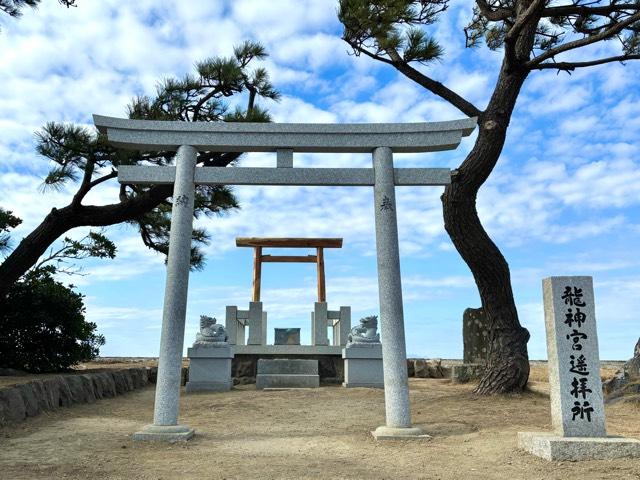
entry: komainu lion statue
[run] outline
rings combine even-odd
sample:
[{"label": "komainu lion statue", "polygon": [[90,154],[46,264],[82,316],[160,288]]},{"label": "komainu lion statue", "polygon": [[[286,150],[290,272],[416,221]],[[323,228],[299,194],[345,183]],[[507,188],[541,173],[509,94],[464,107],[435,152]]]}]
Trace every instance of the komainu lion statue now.
[{"label": "komainu lion statue", "polygon": [[196,335],[196,340],[194,345],[200,344],[207,345],[227,342],[228,336],[224,326],[216,323],[216,318],[204,315],[200,315],[200,330]]},{"label": "komainu lion statue", "polygon": [[377,316],[369,316],[359,319],[360,325],[353,327],[348,336],[348,343],[380,343],[380,337],[377,331],[377,322],[378,324]]}]

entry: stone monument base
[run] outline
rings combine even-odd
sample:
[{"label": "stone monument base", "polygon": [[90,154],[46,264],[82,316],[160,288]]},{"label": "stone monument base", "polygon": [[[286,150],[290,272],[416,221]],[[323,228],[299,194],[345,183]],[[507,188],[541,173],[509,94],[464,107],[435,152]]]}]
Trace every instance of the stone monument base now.
[{"label": "stone monument base", "polygon": [[384,382],[382,358],[382,349],[380,343],[351,343],[342,350],[342,356],[344,360],[344,376],[345,380],[343,386],[349,388],[357,387],[380,388],[384,388]]},{"label": "stone monument base", "polygon": [[415,427],[392,427],[382,426],[371,432],[376,440],[420,440],[433,438],[424,432],[421,428]]},{"label": "stone monument base", "polygon": [[602,437],[563,437],[552,433],[538,432],[518,432],[518,447],[527,452],[550,461],[571,461],[605,459],[612,459],[624,457],[640,458],[640,440],[614,436]]},{"label": "stone monument base", "polygon": [[259,359],[257,364],[256,389],[275,388],[319,388],[318,360],[296,359]]},{"label": "stone monument base", "polygon": [[135,441],[158,441],[171,443],[181,441],[186,441],[192,438],[195,433],[194,429],[182,425],[166,426],[159,426],[151,424],[143,427],[143,429],[133,434],[131,438]]},{"label": "stone monument base", "polygon": [[220,346],[215,346],[199,345],[197,344],[193,347],[188,349],[188,358],[190,359],[189,370],[189,380],[186,384],[185,388],[188,393],[192,392],[203,391],[214,392],[229,391],[232,387],[231,369],[233,354],[230,346],[226,345]]}]

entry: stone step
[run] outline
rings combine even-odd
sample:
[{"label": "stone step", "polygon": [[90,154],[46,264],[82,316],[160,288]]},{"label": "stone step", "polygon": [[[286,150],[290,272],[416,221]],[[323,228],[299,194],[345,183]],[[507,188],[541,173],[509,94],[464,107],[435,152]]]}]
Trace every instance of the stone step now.
[{"label": "stone step", "polygon": [[309,359],[259,359],[257,366],[256,389],[275,388],[319,388],[318,361]]},{"label": "stone step", "polygon": [[256,388],[259,389],[287,388],[319,388],[319,375],[287,374],[258,374],[256,378]]},{"label": "stone step", "polygon": [[318,375],[318,360],[308,359],[288,359],[259,359],[257,365],[257,374],[284,374],[288,375],[292,374],[303,375]]}]

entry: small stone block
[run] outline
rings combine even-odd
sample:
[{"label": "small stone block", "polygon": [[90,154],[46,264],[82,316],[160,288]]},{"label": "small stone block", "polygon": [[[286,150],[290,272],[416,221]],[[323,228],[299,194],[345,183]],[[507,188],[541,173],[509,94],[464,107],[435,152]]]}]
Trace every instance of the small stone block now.
[{"label": "small stone block", "polygon": [[432,437],[424,432],[421,428],[415,427],[392,427],[382,426],[371,432],[376,440],[426,440],[432,438]]},{"label": "small stone block", "polygon": [[258,374],[256,377],[256,388],[259,390],[263,389],[286,388],[319,388],[319,375],[289,374]]},{"label": "small stone block", "polygon": [[199,381],[190,381],[186,383],[185,390],[187,393],[200,392],[223,392],[230,391],[234,383],[231,380],[227,382]]},{"label": "small stone block", "polygon": [[343,349],[344,367],[344,381],[343,386],[347,388],[363,387],[364,388],[384,388],[384,380],[381,344],[365,344],[363,345],[351,344]]},{"label": "small stone block", "polygon": [[259,359],[257,365],[257,374],[289,374],[312,375],[318,375],[318,360],[296,359]]},{"label": "small stone block", "polygon": [[274,328],[274,345],[300,345],[300,328]]},{"label": "small stone block", "polygon": [[529,453],[550,461],[572,461],[606,459],[613,459],[625,457],[640,458],[640,440],[613,436],[605,437],[562,437],[552,433],[536,432],[518,432],[518,447]]},{"label": "small stone block", "polygon": [[195,430],[186,426],[181,425],[165,426],[159,426],[150,424],[152,425],[146,425],[142,430],[137,432],[132,435],[132,439],[135,441],[156,441],[172,443],[182,441],[186,441],[192,438],[195,434]]}]

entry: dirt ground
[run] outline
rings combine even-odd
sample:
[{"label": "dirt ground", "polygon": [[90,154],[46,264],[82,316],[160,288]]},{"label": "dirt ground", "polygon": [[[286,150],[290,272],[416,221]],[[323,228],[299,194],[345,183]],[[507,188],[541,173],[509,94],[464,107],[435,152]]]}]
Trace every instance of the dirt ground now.
[{"label": "dirt ground", "polygon": [[[195,428],[197,435],[191,442],[171,445],[133,442],[129,435],[152,420],[154,389],[150,387],[115,398],[58,410],[30,419],[17,426],[0,430],[0,479],[199,479],[390,479],[395,478],[418,479],[627,479],[640,480],[640,460],[590,461],[575,463],[546,461],[517,450],[516,433],[520,431],[550,431],[549,398],[542,393],[531,392],[507,397],[478,397],[471,394],[473,385],[454,385],[442,379],[410,379],[413,421],[433,436],[427,440],[375,442],[369,431],[384,423],[384,395],[379,390],[332,387],[291,391],[256,391],[254,385],[245,385],[227,393],[206,393],[182,395],[181,422]],[[608,433],[640,438],[640,407],[619,403],[607,407]]]}]

